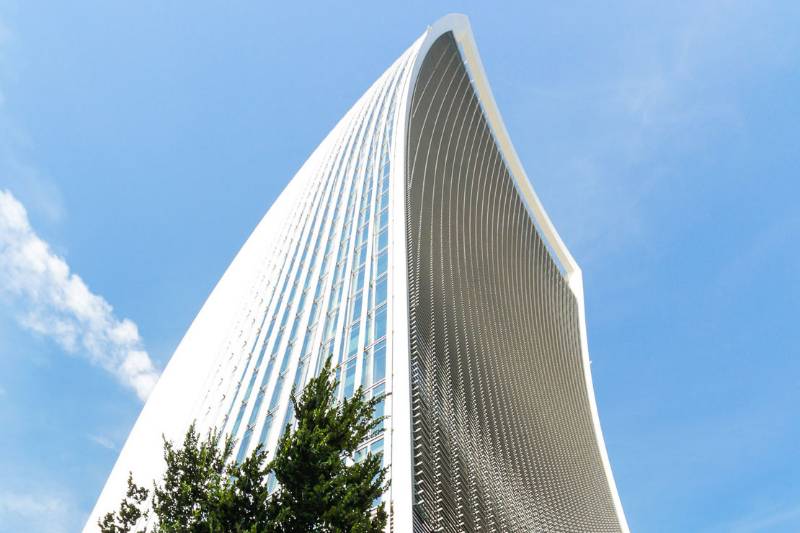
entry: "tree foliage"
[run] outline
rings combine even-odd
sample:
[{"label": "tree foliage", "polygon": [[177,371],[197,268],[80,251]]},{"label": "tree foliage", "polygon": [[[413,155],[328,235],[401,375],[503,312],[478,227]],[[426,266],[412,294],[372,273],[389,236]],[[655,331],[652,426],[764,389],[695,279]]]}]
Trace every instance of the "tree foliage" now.
[{"label": "tree foliage", "polygon": [[[345,533],[377,533],[384,530],[387,518],[384,503],[373,505],[385,489],[386,469],[381,466],[382,456],[368,454],[359,462],[354,461],[356,449],[380,426],[382,418],[373,416],[376,405],[382,400],[382,396],[369,399],[360,387],[352,397],[341,402],[336,401],[337,382],[332,379],[330,359],[319,375],[308,382],[299,399],[293,389],[291,396],[297,427],[287,426],[278,444],[275,456],[270,462],[260,444],[240,463],[232,461],[235,440],[212,429],[203,440],[192,423],[180,448],[164,439],[165,472],[161,481],[153,484],[152,491],[138,486],[129,475],[127,492],[116,512],[110,512],[97,522],[102,533]],[[268,487],[269,476],[274,476],[278,488],[270,494]]]},{"label": "tree foliage", "polygon": [[360,387],[354,396],[337,405],[335,399],[336,383],[330,379],[330,365],[326,364],[318,379],[310,381],[298,401],[293,393],[292,399],[298,424],[296,430],[286,432],[280,441],[271,468],[281,487],[270,501],[270,514],[277,532],[340,532],[377,533],[384,529],[386,520],[385,503],[379,504],[374,517],[367,511],[383,491],[385,469],[381,468],[381,457],[369,455],[359,463],[352,463],[354,453],[358,447],[380,424],[381,418],[373,418],[374,409],[383,397],[368,399]]}]

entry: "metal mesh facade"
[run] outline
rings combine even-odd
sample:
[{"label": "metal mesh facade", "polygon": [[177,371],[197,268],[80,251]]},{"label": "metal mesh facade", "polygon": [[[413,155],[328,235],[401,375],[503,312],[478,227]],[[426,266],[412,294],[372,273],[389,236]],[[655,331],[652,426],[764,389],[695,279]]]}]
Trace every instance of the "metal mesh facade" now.
[{"label": "metal mesh facade", "polygon": [[406,198],[414,467],[414,531],[492,531],[615,532],[620,530],[594,431],[582,360],[577,302],[529,216],[495,142],[452,33],[445,33],[432,45],[421,66],[409,109],[406,168],[407,194]]}]

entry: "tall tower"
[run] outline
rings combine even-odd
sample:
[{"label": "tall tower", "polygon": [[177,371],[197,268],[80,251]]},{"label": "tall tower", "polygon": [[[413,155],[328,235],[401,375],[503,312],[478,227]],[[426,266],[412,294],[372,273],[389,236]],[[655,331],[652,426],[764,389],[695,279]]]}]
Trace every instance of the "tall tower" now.
[{"label": "tall tower", "polygon": [[609,464],[597,414],[588,357],[581,272],[546,215],[513,148],[487,82],[466,16],[449,15],[436,22],[380,77],[331,132],[294,177],[239,252],[186,333],[142,411],[99,498],[85,530],[94,531],[97,517],[118,505],[130,469],[140,481],[158,477],[162,471],[161,434],[177,441],[193,419],[201,430],[216,426],[237,437],[239,459],[261,441],[271,453],[293,415],[288,397],[293,386],[301,388],[331,355],[337,364],[340,397],[350,397],[359,385],[372,394],[386,393],[384,428],[362,445],[366,451],[381,452],[389,471],[389,530],[396,532],[529,531],[614,532],[628,530]]}]

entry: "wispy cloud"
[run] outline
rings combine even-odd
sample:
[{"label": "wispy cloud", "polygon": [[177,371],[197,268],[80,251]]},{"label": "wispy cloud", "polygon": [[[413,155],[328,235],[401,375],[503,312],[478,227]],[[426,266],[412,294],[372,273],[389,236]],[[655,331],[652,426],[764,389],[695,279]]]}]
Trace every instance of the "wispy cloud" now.
[{"label": "wispy cloud", "polygon": [[60,499],[56,497],[25,494],[9,493],[0,493],[0,512],[27,515],[32,515],[44,513],[51,513],[55,511],[60,511],[66,508],[66,504]]},{"label": "wispy cloud", "polygon": [[54,254],[47,243],[38,236],[31,226],[24,206],[8,191],[0,191],[0,295],[8,299],[21,323],[29,329],[53,339],[68,352],[86,357],[91,362],[112,373],[125,385],[133,389],[141,399],[145,399],[157,381],[158,374],[149,356],[143,349],[137,326],[132,321],[115,317],[112,306],[102,297],[91,292],[82,279],[72,271],[62,258]]},{"label": "wispy cloud", "polygon": [[116,445],[110,438],[102,436],[94,435],[88,435],[89,440],[102,447],[113,451],[117,449]]},{"label": "wispy cloud", "polygon": [[[630,17],[636,24],[622,24],[597,56],[584,48],[577,57],[596,68],[580,67],[580,72],[560,64],[543,78],[536,77],[531,85],[519,85],[520,116],[527,125],[540,123],[543,131],[529,157],[523,158],[537,189],[566,241],[586,267],[632,247],[647,248],[663,229],[662,211],[651,208],[665,198],[676,198],[676,192],[689,191],[705,177],[692,174],[685,162],[699,163],[719,149],[717,143],[745,142],[751,125],[745,100],[747,83],[773,75],[796,57],[796,44],[774,29],[774,23],[781,10],[738,0],[714,0],[676,5],[672,3],[645,7],[633,2],[619,8],[619,17]],[[675,20],[666,32],[665,20]]]},{"label": "wispy cloud", "polygon": [[67,501],[58,496],[50,494],[30,494],[6,491],[0,491],[0,524],[4,524],[13,528],[16,523],[29,531],[40,531],[44,533],[62,533],[68,531],[69,527],[67,523],[72,521],[74,511]]}]

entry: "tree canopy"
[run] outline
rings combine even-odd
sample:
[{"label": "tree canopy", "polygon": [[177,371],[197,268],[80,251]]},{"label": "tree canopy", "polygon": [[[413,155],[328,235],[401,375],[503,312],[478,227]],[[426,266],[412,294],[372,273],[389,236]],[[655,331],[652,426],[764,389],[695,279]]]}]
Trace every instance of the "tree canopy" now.
[{"label": "tree canopy", "polygon": [[[202,439],[193,422],[179,448],[164,438],[164,457],[166,468],[163,477],[149,489],[137,485],[129,474],[127,492],[117,511],[107,514],[97,522],[102,533],[345,533],[377,533],[384,530],[387,518],[384,502],[374,505],[385,489],[386,468],[382,467],[382,455],[367,454],[356,462],[355,451],[381,425],[382,417],[374,417],[375,408],[384,396],[368,398],[360,387],[351,398],[339,402],[335,399],[338,383],[333,377],[329,359],[318,376],[311,379],[298,398],[295,390],[290,394],[296,422],[288,425],[278,443],[275,455],[270,461],[260,443],[240,464],[232,459],[236,444],[232,437],[222,435],[214,428]],[[268,490],[277,481],[273,491]]]}]

